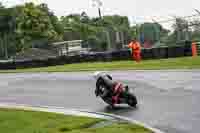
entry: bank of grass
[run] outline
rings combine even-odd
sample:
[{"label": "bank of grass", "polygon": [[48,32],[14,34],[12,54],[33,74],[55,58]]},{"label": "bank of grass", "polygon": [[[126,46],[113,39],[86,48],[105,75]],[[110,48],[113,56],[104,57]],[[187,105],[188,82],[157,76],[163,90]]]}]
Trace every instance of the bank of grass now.
[{"label": "bank of grass", "polygon": [[132,124],[120,123],[122,124],[114,124],[106,127],[100,128],[88,128],[92,125],[102,121],[101,119],[97,119],[84,117],[66,116],[61,114],[48,113],[44,112],[39,112],[27,111],[11,109],[0,109],[0,132],[3,133],[117,133],[121,132],[126,133],[150,133],[152,132],[148,130],[140,126],[139,126]]},{"label": "bank of grass", "polygon": [[54,66],[39,68],[24,69],[10,70],[1,70],[0,73],[17,72],[63,72],[82,71],[87,71],[106,70],[153,70],[172,69],[199,69],[200,67],[200,56],[196,57],[182,57],[176,58],[148,60],[141,61],[140,63],[136,63],[135,61],[123,61],[103,62],[85,63],[69,64],[57,66]]}]

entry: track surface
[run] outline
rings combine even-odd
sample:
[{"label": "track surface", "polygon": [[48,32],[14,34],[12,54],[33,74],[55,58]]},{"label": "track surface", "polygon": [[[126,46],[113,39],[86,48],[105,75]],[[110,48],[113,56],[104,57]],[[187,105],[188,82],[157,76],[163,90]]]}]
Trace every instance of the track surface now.
[{"label": "track surface", "polygon": [[74,73],[41,73],[11,74],[0,74],[0,102],[5,103],[11,103],[24,104],[36,106],[51,106],[71,108],[84,109],[101,112],[111,113],[127,117],[138,120],[160,129],[168,133],[196,133],[200,131],[200,125],[199,127],[200,119],[200,70],[190,71],[177,71],[122,71],[108,72],[113,75],[114,79],[124,82],[130,86],[130,88],[135,88],[135,92],[139,102],[138,108],[136,109],[129,108],[128,106],[118,106],[115,110],[111,109],[100,99],[96,98],[94,94],[95,81],[91,78],[91,73],[87,72]]}]

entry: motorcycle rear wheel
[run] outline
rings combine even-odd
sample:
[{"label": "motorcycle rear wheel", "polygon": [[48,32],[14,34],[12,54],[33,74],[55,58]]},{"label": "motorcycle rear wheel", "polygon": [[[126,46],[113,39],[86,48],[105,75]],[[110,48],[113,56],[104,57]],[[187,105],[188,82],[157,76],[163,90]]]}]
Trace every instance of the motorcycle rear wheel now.
[{"label": "motorcycle rear wheel", "polygon": [[136,107],[137,103],[138,103],[137,100],[136,96],[133,94],[126,94],[128,95],[127,104],[132,107]]}]

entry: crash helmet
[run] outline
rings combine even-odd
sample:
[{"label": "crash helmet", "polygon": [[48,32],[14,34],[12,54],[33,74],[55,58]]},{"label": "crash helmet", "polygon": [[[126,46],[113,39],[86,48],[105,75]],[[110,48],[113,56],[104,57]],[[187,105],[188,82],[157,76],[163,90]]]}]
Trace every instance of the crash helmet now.
[{"label": "crash helmet", "polygon": [[101,71],[97,71],[93,73],[93,76],[96,80],[100,77],[107,74],[106,73],[106,72]]}]

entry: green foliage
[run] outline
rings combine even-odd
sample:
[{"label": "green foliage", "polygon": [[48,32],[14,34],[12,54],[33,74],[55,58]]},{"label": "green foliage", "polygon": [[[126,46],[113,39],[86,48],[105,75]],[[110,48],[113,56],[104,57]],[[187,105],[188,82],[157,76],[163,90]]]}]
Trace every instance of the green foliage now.
[{"label": "green foliage", "polygon": [[4,8],[3,4],[0,2],[0,8]]},{"label": "green foliage", "polygon": [[24,5],[16,6],[12,8],[8,9],[9,8],[0,8],[1,12],[0,13],[0,26],[1,36],[6,36],[8,40],[12,39],[12,43],[11,41],[7,42],[4,41],[5,39],[1,41],[1,46],[2,44],[1,50],[2,48],[5,53],[5,46],[7,47],[7,51],[11,54],[15,54],[17,52],[23,51],[31,47],[34,47],[36,41],[41,40],[47,40],[47,42],[62,40],[63,30],[62,26],[57,17],[51,12],[46,4],[42,4],[37,6],[32,3],[27,3]]},{"label": "green foliage", "polygon": [[188,25],[188,21],[184,19],[180,18],[176,18],[175,22],[172,26],[174,31],[173,32],[170,36],[169,35],[168,42],[169,42],[174,45],[176,45],[176,43],[186,40],[190,40],[191,39],[190,36],[190,32],[186,30],[190,29],[189,28]]},{"label": "green foliage", "polygon": [[138,36],[138,31],[139,27],[140,26],[136,25],[131,27],[130,28],[129,32],[132,37],[133,38],[137,38]]},{"label": "green foliage", "polygon": [[21,7],[20,11],[20,15],[18,15],[16,19],[17,21],[17,26],[16,30],[17,36],[21,37],[20,40],[21,43],[24,44],[33,40],[36,40],[42,38],[47,38],[50,40],[56,40],[56,38],[58,35],[56,31],[55,31],[52,22],[51,24],[51,20],[47,13],[42,10],[34,5],[33,3],[28,3]]},{"label": "green foliage", "polygon": [[195,20],[193,21],[194,25],[192,28],[192,32],[193,31],[191,35],[192,40],[195,41],[200,41],[200,21],[199,20]]},{"label": "green foliage", "polygon": [[54,29],[58,34],[59,35],[61,35],[62,37],[62,35],[64,31],[64,30],[60,21],[59,22],[57,15],[56,17],[52,11],[49,10],[51,9],[49,9],[47,4],[41,4],[40,3],[39,8],[46,13],[49,17],[52,25]]},{"label": "green foliage", "polygon": [[93,50],[102,51],[106,50],[108,45],[108,31],[110,36],[109,37],[111,42],[115,43],[114,37],[112,36],[115,36],[117,31],[120,31],[125,33],[129,33],[129,27],[130,29],[128,18],[123,16],[116,15],[112,16],[104,16],[102,19],[98,18],[91,18],[84,12],[80,13],[82,14],[69,14],[71,15],[61,17],[61,20],[62,24],[65,28],[64,40],[76,40],[80,39],[86,41],[90,46]]},{"label": "green foliage", "polygon": [[[188,25],[187,21],[181,18],[177,18],[173,26],[173,32],[171,33],[161,25],[157,23],[146,23],[139,25],[133,26],[131,27],[127,16],[111,15],[113,16],[104,16],[101,18],[90,18],[85,11],[79,14],[70,14],[70,15],[61,17],[60,19],[49,9],[47,4],[36,5],[32,3],[27,3],[23,5],[15,6],[9,9],[5,7],[0,3],[0,56],[13,55],[17,52],[23,51],[32,47],[47,47],[47,44],[51,44],[51,42],[67,40],[83,40],[89,46],[98,51],[102,51],[108,49],[106,48],[110,42],[112,46],[117,46],[123,43],[128,44],[131,38],[137,37],[139,40],[152,42],[152,44],[161,43],[169,45],[184,40],[200,40],[200,30],[199,25],[195,26],[188,31],[186,30]],[[200,23],[198,20],[194,20],[194,23]],[[123,38],[123,42],[119,39]]]},{"label": "green foliage", "polygon": [[118,29],[124,29],[122,30],[129,29],[130,25],[129,22],[128,17],[124,16],[115,15],[113,16],[104,16],[103,20],[108,24],[111,26],[112,26]]},{"label": "green foliage", "polygon": [[13,33],[14,35],[15,24],[15,20],[13,12],[13,9],[11,8],[7,8],[1,7],[0,10],[0,49],[1,47],[0,54],[0,58],[4,57],[7,58],[8,58],[8,54],[11,54],[15,52],[15,47],[13,47],[14,38]]}]

